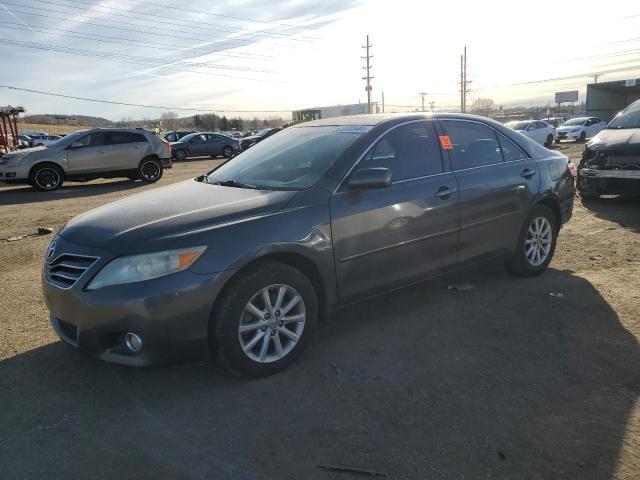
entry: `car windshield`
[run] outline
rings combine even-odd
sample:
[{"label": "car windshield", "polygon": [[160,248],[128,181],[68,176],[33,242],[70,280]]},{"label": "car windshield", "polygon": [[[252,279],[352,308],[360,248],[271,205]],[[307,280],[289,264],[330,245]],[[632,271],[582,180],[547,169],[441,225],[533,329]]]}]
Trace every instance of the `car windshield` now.
[{"label": "car windshield", "polygon": [[607,128],[614,129],[636,128],[640,128],[640,102],[636,102],[629,106],[617,115],[609,124]]},{"label": "car windshield", "polygon": [[272,129],[265,129],[256,133],[255,136],[264,136],[268,134],[271,130]]},{"label": "car windshield", "polygon": [[521,121],[523,122],[511,122],[507,124],[507,126],[515,130],[525,130],[530,123],[531,122],[525,121]]},{"label": "car windshield", "polygon": [[366,133],[370,127],[358,126],[331,126],[309,127],[300,126],[288,128],[249,149],[205,177],[208,183],[218,183],[262,189],[287,190],[301,190],[313,186],[346,151],[353,145],[355,141]]},{"label": "car windshield", "polygon": [[585,123],[585,119],[583,118],[575,118],[577,119],[572,119],[565,122],[563,126],[580,126],[584,124]]},{"label": "car windshield", "polygon": [[50,144],[49,147],[54,147],[63,145],[65,146],[73,142],[78,140],[87,133],[82,129],[81,131],[77,131],[63,137],[61,137]]}]

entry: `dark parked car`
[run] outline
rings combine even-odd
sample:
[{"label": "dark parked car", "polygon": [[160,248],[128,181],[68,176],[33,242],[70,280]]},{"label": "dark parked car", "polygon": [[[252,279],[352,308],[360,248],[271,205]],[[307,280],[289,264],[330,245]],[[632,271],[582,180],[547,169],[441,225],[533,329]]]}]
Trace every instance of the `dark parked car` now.
[{"label": "dark parked car", "polygon": [[274,134],[282,130],[282,128],[269,128],[262,130],[253,135],[242,138],[241,143],[241,149],[245,150],[254,145],[260,142]]},{"label": "dark parked car", "polygon": [[208,155],[215,157],[221,155],[229,159],[239,152],[239,142],[233,138],[220,134],[205,132],[188,134],[178,141],[171,144],[174,158],[177,160],[185,160],[187,157]]},{"label": "dark parked car", "polygon": [[601,194],[640,195],[640,101],[636,101],[621,112],[604,129],[588,142],[579,165],[577,187],[583,197],[595,197]]},{"label": "dark parked car", "polygon": [[165,363],[203,353],[207,346],[224,366],[235,373],[256,376],[278,372],[296,359],[309,342],[319,318],[343,304],[489,258],[506,258],[511,269],[524,277],[542,273],[551,260],[560,228],[572,215],[574,183],[567,157],[549,150],[503,126],[485,118],[459,114],[414,114],[401,116],[371,115],[326,119],[293,126],[254,147],[207,175],[145,192],[96,208],[71,220],[51,242],[43,272],[44,299],[50,311],[52,325],[62,339],[85,352],[111,362],[139,366]]},{"label": "dark parked car", "polygon": [[189,130],[185,131],[170,131],[165,134],[163,138],[169,142],[175,142],[179,140],[185,136],[196,132],[192,130]]}]

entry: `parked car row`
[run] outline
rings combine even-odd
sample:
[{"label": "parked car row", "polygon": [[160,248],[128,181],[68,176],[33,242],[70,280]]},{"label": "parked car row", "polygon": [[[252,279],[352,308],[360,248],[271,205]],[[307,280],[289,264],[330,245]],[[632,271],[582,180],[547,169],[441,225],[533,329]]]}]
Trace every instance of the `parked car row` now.
[{"label": "parked car row", "polygon": [[[606,127],[606,123],[599,118],[595,117],[579,117],[567,121],[557,127],[545,121],[539,120],[532,120],[514,121],[504,124],[513,129],[539,143],[549,148],[554,142],[558,143],[563,140],[571,140],[583,142],[588,138],[592,138]],[[553,118],[557,125],[560,124],[558,118]]]}]

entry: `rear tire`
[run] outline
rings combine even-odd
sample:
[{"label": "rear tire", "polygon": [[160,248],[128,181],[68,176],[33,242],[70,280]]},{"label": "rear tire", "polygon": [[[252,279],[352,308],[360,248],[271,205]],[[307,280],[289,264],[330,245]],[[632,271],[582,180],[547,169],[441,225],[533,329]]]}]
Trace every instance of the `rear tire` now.
[{"label": "rear tire", "polygon": [[138,170],[138,178],[143,181],[147,183],[155,183],[162,177],[163,173],[163,169],[160,161],[155,158],[144,158],[140,163]]},{"label": "rear tire", "polygon": [[227,146],[224,147],[222,152],[224,157],[227,159],[233,157],[234,151],[232,147],[227,145]]},{"label": "rear tire", "polygon": [[550,209],[542,205],[536,205],[532,209],[524,223],[519,234],[515,252],[508,268],[515,274],[526,277],[538,275],[545,271],[552,259],[555,249],[559,228],[556,217]]},{"label": "rear tire", "polygon": [[552,135],[548,135],[545,145],[548,148],[552,146],[554,140]]},{"label": "rear tire", "polygon": [[57,166],[53,164],[43,164],[39,165],[36,165],[31,171],[29,175],[29,184],[38,191],[54,191],[58,189],[62,186],[64,179],[63,171]]},{"label": "rear tire", "polygon": [[[313,284],[302,272],[286,264],[270,261],[259,263],[232,281],[224,290],[214,306],[209,324],[209,348],[223,367],[235,375],[253,377],[262,377],[274,374],[286,368],[300,356],[310,341],[317,324],[318,312],[318,298]],[[264,290],[269,300],[269,304],[265,301]]]},{"label": "rear tire", "polygon": [[587,133],[583,132],[580,134],[579,141],[582,143],[586,141],[586,134]]},{"label": "rear tire", "polygon": [[186,151],[182,149],[177,149],[174,154],[174,158],[179,161],[184,161],[187,157]]}]

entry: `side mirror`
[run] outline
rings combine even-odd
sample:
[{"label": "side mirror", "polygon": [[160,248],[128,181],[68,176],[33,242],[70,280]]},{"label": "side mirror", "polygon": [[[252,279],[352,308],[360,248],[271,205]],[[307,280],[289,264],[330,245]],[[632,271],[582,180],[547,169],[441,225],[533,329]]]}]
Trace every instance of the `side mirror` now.
[{"label": "side mirror", "polygon": [[83,148],[83,144],[79,142],[72,142],[69,146],[68,148],[71,149],[76,149]]},{"label": "side mirror", "polygon": [[351,176],[347,185],[352,189],[366,189],[385,188],[391,186],[392,182],[392,174],[390,170],[386,168],[368,168],[364,169],[356,170]]}]

